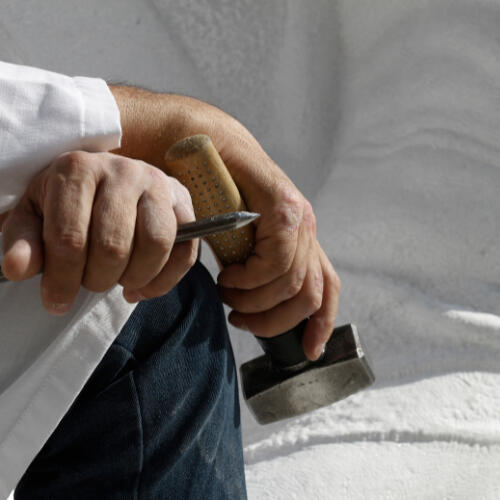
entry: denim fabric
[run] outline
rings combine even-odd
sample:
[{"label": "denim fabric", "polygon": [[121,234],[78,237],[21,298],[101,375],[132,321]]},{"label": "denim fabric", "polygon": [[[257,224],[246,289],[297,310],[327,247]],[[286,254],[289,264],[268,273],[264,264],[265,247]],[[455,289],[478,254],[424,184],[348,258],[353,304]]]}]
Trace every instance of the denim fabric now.
[{"label": "denim fabric", "polygon": [[235,365],[222,307],[218,299],[213,281],[204,267],[198,262],[180,283],[167,296],[140,303],[60,424],[20,481],[15,492],[15,499],[81,500],[102,499],[229,499],[234,500],[246,498]]}]

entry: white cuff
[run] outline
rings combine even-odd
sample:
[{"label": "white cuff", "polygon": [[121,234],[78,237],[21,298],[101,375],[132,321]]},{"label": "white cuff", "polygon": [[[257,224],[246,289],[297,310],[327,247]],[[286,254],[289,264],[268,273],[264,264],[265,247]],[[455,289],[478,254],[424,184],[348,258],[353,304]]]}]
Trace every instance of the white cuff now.
[{"label": "white cuff", "polygon": [[81,129],[82,144],[80,149],[92,152],[97,151],[108,151],[119,147],[121,143],[121,137],[122,133],[119,109],[113,95],[105,81],[98,78],[74,77],[73,80],[82,97],[83,111]]}]

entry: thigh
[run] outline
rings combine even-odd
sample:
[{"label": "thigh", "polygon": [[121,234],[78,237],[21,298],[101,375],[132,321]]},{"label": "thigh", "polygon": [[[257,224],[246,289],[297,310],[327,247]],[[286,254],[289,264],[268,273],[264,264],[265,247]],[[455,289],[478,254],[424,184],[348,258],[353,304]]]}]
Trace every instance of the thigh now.
[{"label": "thigh", "polygon": [[240,422],[235,368],[222,307],[217,297],[213,281],[201,264],[196,264],[176,288],[164,297],[140,303],[69,411],[20,481],[15,493],[15,499],[125,499],[202,498],[233,499],[246,498],[244,480]]}]

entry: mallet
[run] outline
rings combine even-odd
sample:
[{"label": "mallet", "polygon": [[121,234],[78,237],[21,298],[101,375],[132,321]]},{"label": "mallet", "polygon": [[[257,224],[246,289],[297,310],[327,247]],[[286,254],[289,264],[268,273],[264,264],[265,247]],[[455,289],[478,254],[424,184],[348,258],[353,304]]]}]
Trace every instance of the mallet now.
[{"label": "mallet", "polygon": [[[250,409],[259,423],[264,424],[299,415],[330,404],[347,397],[371,385],[374,381],[374,376],[367,361],[355,326],[351,324],[335,328],[322,356],[317,362],[310,362],[303,352],[301,340],[307,319],[292,329],[272,338],[256,337],[266,354],[243,364],[240,369],[241,381],[244,396]],[[210,138],[205,135],[196,135],[182,140],[172,146],[165,156],[166,173],[175,177],[186,186],[192,197],[196,218],[203,219],[222,213],[247,210],[235,184]],[[252,252],[254,240],[252,225],[240,229],[207,236],[208,242],[223,267],[236,262],[244,262]]]}]

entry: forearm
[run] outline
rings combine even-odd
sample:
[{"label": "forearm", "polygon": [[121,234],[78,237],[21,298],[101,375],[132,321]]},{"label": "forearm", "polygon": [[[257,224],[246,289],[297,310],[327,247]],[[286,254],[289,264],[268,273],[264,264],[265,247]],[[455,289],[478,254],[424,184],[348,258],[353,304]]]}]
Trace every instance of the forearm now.
[{"label": "forearm", "polygon": [[216,148],[220,153],[249,206],[256,209],[261,203],[264,191],[275,192],[282,189],[288,193],[295,188],[290,180],[280,168],[272,161],[249,131],[237,120],[218,108],[202,101],[193,98],[172,94],[153,93],[139,88],[115,85],[109,86],[116,100],[120,111],[123,135],[121,147],[113,152],[132,158],[140,159],[161,169],[164,169],[164,156],[169,147],[179,140],[188,136],[201,133],[210,136]]}]

